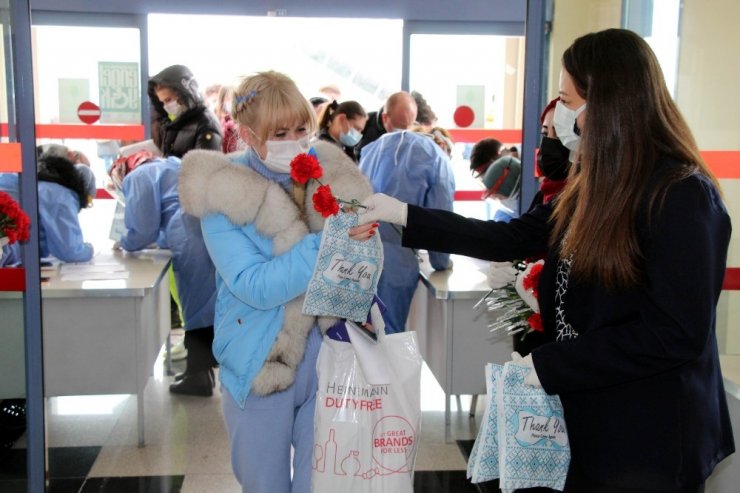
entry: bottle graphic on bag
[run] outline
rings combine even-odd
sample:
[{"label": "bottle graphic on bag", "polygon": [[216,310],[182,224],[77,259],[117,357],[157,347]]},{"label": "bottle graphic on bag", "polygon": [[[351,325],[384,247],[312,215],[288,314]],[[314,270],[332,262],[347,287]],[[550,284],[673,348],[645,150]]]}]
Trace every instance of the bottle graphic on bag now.
[{"label": "bottle graphic on bag", "polygon": [[335,440],[335,429],[329,429],[329,437],[325,445],[324,450],[325,464],[329,467],[333,469],[335,475],[346,475],[341,469],[337,463],[337,458],[338,446]]},{"label": "bottle graphic on bag", "polygon": [[351,450],[349,454],[343,459],[341,465],[341,469],[345,475],[356,476],[361,476],[360,470],[361,466],[359,458],[359,450]]}]

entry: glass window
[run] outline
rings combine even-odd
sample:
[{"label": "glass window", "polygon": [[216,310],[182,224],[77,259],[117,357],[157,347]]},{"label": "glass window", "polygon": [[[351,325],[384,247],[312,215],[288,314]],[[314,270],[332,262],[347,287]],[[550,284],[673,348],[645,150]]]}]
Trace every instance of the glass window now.
[{"label": "glass window", "polygon": [[521,130],[523,93],[524,37],[518,36],[444,34],[412,34],[410,38],[410,88],[421,93],[436,115],[438,125],[451,131],[455,145],[452,160],[458,199],[455,204],[455,211],[468,217],[490,218],[501,203],[496,200],[479,201],[484,188],[480,180],[472,177],[469,167],[470,152],[475,143],[484,138],[491,137],[502,141],[506,147],[520,146],[521,132],[513,132],[517,136],[512,142],[510,130]]},{"label": "glass window", "polygon": [[[140,126],[142,121],[139,30],[134,28],[85,27],[77,26],[33,26],[35,86],[38,144],[55,142],[63,144],[74,150],[82,152],[89,160],[101,189],[106,171],[106,162],[110,162],[115,155],[122,131],[126,133],[126,128],[112,128],[107,136],[94,126],[111,124]],[[90,122],[91,127],[66,131],[57,124],[85,125]],[[80,111],[80,104],[90,102],[99,108],[98,116],[94,108]],[[92,115],[92,120],[84,120]]]},{"label": "glass window", "polygon": [[[201,90],[212,84],[231,84],[239,77],[256,71],[273,70],[283,72],[292,78],[307,98],[319,95],[319,88],[331,84],[337,86],[341,92],[341,100],[356,100],[369,112],[380,108],[388,95],[400,89],[402,21],[386,19],[342,19],[274,17],[167,15],[153,13],[149,18],[149,44],[150,76],[173,64],[186,64],[195,75]],[[182,32],[197,32],[198,36],[179,37],[177,43],[173,43],[171,34],[173,24]],[[204,46],[204,40],[218,40],[217,44],[210,41]]]}]

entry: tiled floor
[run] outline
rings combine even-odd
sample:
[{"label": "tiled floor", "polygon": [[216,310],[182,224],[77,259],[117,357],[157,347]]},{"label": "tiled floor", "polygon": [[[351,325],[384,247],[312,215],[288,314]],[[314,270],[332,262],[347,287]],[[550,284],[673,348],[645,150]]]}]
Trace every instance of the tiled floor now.
[{"label": "tiled floor", "polygon": [[[47,434],[50,492],[155,493],[228,493],[241,491],[231,471],[228,443],[220,407],[220,391],[211,398],[173,396],[167,391],[171,380],[160,360],[145,392],[145,448],[137,448],[136,413],[135,396],[60,397],[47,399]],[[498,491],[498,489],[479,489],[465,479],[466,452],[472,444],[483,409],[485,399],[479,399],[476,417],[470,418],[467,411],[470,404],[470,396],[461,397],[464,412],[456,412],[455,398],[453,404],[452,436],[462,442],[444,443],[444,394],[426,366],[422,378],[422,433],[417,455],[414,479],[415,491],[429,493]],[[20,438],[9,456],[0,465],[0,492],[9,493],[25,492],[25,470],[24,439]],[[174,362],[174,370],[183,363]]]}]

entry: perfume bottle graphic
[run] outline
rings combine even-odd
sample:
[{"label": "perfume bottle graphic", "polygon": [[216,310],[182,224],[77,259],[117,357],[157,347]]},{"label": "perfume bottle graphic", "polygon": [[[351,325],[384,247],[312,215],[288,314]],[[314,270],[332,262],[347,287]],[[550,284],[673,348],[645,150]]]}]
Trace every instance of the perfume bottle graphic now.
[{"label": "perfume bottle graphic", "polygon": [[359,476],[362,474],[360,472],[361,466],[359,458],[359,450],[351,450],[349,454],[342,460],[341,465],[341,469],[345,475],[355,476]]},{"label": "perfume bottle graphic", "polygon": [[337,455],[338,447],[337,443],[335,439],[335,429],[329,429],[329,437],[325,444],[324,451],[325,463],[329,468],[333,468],[335,475],[346,475],[341,469],[340,464],[337,463]]}]

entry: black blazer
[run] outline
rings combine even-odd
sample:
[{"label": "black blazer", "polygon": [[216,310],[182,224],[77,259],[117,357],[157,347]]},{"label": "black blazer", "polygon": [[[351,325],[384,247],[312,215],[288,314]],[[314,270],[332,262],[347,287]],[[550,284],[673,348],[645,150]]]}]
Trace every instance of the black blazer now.
[{"label": "black blazer", "polygon": [[[704,176],[694,175],[671,185],[661,209],[655,209],[650,221],[643,217],[637,228],[644,261],[642,271],[644,282],[632,289],[612,293],[593,283],[579,282],[571,276],[564,299],[565,319],[580,335],[571,341],[546,343],[532,352],[534,365],[544,390],[559,395],[563,404],[571,449],[571,471],[605,485],[668,491],[698,485],[710,475],[715,465],[735,450],[719,362],[715,330],[716,306],[724,277],[731,224],[717,189]],[[446,211],[426,210],[409,205],[407,224],[403,236],[403,246],[436,250],[499,261],[518,259],[548,251],[550,204],[540,206],[508,224],[467,219]],[[557,248],[551,248],[546,259],[539,286],[540,307],[548,340],[555,341],[555,301]]]}]

